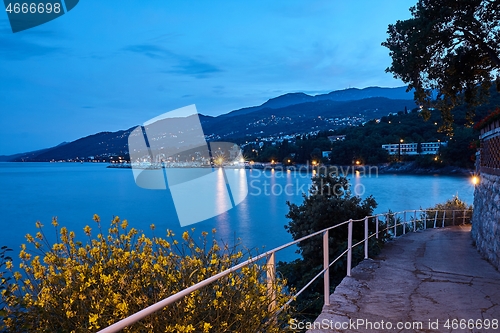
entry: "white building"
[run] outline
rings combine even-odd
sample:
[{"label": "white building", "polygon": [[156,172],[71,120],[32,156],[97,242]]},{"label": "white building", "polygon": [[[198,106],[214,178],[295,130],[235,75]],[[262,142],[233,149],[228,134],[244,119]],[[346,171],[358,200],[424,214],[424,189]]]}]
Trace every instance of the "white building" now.
[{"label": "white building", "polygon": [[[397,154],[406,155],[418,155],[418,143],[397,143],[395,144],[386,144],[382,145],[382,148],[388,151],[389,155],[399,155]],[[430,154],[434,155],[438,153],[440,146],[445,146],[448,144],[445,142],[440,142],[436,142],[420,143],[421,147],[421,151],[420,154]]]},{"label": "white building", "polygon": [[333,136],[328,136],[328,139],[332,142],[340,141],[344,141],[346,137],[346,135],[331,135]]}]

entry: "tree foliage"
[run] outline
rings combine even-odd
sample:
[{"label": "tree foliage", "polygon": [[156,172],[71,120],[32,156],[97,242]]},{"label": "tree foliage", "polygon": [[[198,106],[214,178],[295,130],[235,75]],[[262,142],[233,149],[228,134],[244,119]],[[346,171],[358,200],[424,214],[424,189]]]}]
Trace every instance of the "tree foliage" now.
[{"label": "tree foliage", "polygon": [[[455,105],[466,104],[469,108],[469,119],[475,107],[485,101],[493,79],[499,87],[500,77],[498,71],[500,67],[500,2],[495,0],[419,0],[417,4],[410,9],[412,17],[408,20],[398,21],[388,27],[389,38],[381,44],[389,49],[393,64],[385,71],[392,73],[397,78],[408,84],[408,89],[415,89],[415,99],[423,106],[428,116],[430,106],[440,109],[443,120],[443,130],[450,131],[453,118],[452,110]],[[437,97],[432,94],[437,91]]]},{"label": "tree foliage", "polygon": [[[375,199],[371,196],[363,200],[359,197],[351,195],[350,186],[347,178],[326,173],[313,176],[309,195],[303,195],[303,204],[299,205],[288,202],[289,210],[287,216],[291,221],[285,227],[295,240],[350,219],[359,219],[372,215],[374,209],[377,205]],[[321,236],[315,236],[299,243],[298,248],[302,258],[289,263],[280,263],[279,269],[287,279],[290,286],[300,289],[314,277],[317,273],[323,269],[323,248]],[[297,311],[304,316],[314,319],[322,307],[322,290],[320,284],[315,283],[298,300]],[[329,256],[331,260],[339,256],[347,247],[347,224],[329,231]],[[332,288],[339,283],[346,273],[345,257],[330,268]],[[353,244],[364,238],[364,223],[355,223],[353,229]],[[363,259],[362,248],[358,247],[354,249],[354,264]],[[372,232],[376,231],[374,221],[370,221],[368,229]]]},{"label": "tree foliage", "polygon": [[[292,220],[285,227],[292,236],[294,241],[308,235],[313,232],[324,229],[350,219],[362,218],[366,216],[370,216],[377,205],[375,199],[371,196],[363,200],[359,197],[351,194],[350,187],[347,178],[330,174],[319,174],[312,177],[312,183],[309,196],[304,195],[303,202],[300,206],[292,203],[287,203],[289,207],[289,212],[286,217]],[[317,254],[322,252],[322,241],[320,236],[303,241],[298,244],[299,251],[306,263],[308,265],[313,267],[322,264],[322,256]],[[335,255],[336,248],[338,244],[346,241],[346,233],[347,227],[333,230],[329,235],[332,246],[331,256]],[[358,239],[364,239],[364,228],[355,228],[353,238]]]},{"label": "tree foliage", "polygon": [[[197,242],[186,230],[179,242],[169,230],[166,238],[156,237],[149,238],[134,228],[129,228],[127,221],[115,218],[107,232],[102,232],[99,217],[95,215],[96,229],[85,226],[84,231],[89,239],[84,243],[75,240],[75,233],[59,227],[57,221],[53,221],[58,237],[57,243],[50,244],[44,234],[41,224],[37,223],[39,230],[35,236],[26,235],[29,246],[23,245],[19,256],[21,260],[21,272],[13,272],[13,265],[9,257],[6,261],[6,268],[12,272],[15,281],[2,289],[1,300],[6,305],[0,319],[0,331],[17,332],[95,332],[201,281],[241,262],[244,253],[236,248],[220,247],[213,236],[211,240],[204,232]],[[268,306],[272,300],[267,290],[265,265],[254,263],[192,293],[122,331],[130,332],[282,332],[279,321],[271,320]],[[276,279],[276,302],[278,307],[288,300],[282,279]]]}]

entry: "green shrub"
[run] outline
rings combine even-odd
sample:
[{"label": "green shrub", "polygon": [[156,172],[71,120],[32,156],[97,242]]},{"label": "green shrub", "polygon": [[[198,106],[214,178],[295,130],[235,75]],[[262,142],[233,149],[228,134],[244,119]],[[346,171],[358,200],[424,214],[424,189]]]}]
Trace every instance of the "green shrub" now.
[{"label": "green shrub", "polygon": [[466,224],[470,224],[471,222],[472,213],[473,209],[472,205],[467,205],[467,203],[459,199],[457,195],[443,203],[439,203],[434,206],[427,209],[425,213],[426,227],[433,227],[435,220],[436,222],[436,226],[443,226],[443,220],[445,226],[455,225]]}]

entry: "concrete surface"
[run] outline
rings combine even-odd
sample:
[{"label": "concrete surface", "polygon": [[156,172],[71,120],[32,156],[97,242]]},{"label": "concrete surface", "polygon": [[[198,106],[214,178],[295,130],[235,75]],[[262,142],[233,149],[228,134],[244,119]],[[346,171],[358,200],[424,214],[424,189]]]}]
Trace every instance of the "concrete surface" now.
[{"label": "concrete surface", "polygon": [[[354,268],[351,277],[346,277],[330,297],[331,305],[323,307],[323,313],[315,320],[316,326],[307,331],[312,332],[500,332],[500,272],[481,257],[472,243],[469,226],[459,226],[440,229],[431,229],[408,234],[387,244],[379,256],[364,261]],[[301,323],[307,327],[313,323]]]}]

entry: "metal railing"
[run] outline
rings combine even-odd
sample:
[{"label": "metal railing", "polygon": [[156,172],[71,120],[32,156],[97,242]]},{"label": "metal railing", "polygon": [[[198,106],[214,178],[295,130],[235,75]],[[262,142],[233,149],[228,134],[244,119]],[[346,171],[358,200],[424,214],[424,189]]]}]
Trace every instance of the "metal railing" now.
[{"label": "metal railing", "polygon": [[[276,316],[288,306],[314,282],[322,275],[324,279],[324,305],[330,305],[330,289],[329,270],[332,265],[347,255],[347,276],[351,276],[353,253],[353,249],[359,245],[364,244],[364,258],[369,259],[369,240],[374,237],[378,240],[380,235],[387,239],[392,239],[412,231],[423,230],[429,228],[444,227],[448,225],[464,224],[471,219],[471,210],[410,210],[378,214],[355,220],[351,219],[322,230],[312,233],[306,236],[278,247],[240,263],[156,303],[98,332],[99,333],[107,333],[116,332],[133,324],[147,316],[167,306],[172,304],[195,291],[200,289],[242,268],[265,258],[266,262],[268,295],[270,296],[269,312],[276,311],[276,293],[274,289],[276,278],[276,253],[284,249],[316,236],[322,235],[323,245],[323,269],[275,313]],[[348,225],[347,248],[330,263],[329,254],[329,231],[345,225]],[[353,229],[354,223],[364,222],[364,239],[353,244]],[[370,235],[369,226],[370,219],[375,225],[375,230]]]}]

